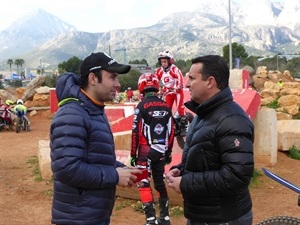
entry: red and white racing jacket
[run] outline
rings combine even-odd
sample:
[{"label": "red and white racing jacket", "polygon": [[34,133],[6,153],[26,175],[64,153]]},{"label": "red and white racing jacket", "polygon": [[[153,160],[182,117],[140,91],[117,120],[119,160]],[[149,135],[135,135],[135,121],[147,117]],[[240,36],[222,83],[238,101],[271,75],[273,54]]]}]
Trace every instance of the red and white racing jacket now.
[{"label": "red and white racing jacket", "polygon": [[160,79],[164,86],[164,92],[175,92],[183,89],[183,77],[182,73],[178,67],[176,65],[172,64],[169,68],[165,69],[162,67],[158,68],[156,72],[156,76],[157,74],[159,81]]}]

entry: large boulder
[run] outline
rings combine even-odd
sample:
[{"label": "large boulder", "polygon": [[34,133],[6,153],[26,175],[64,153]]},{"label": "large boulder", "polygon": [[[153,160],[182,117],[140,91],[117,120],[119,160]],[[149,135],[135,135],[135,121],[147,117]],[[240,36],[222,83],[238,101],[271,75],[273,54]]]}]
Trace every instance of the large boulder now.
[{"label": "large boulder", "polygon": [[0,96],[3,102],[5,102],[7,100],[13,100],[11,101],[15,102],[17,101],[17,97],[16,97],[9,92],[3,89],[0,89]]},{"label": "large boulder", "polygon": [[46,78],[46,76],[41,75],[43,76],[38,76],[29,82],[26,88],[26,90],[23,95],[22,98],[24,101],[31,100],[32,100],[34,95],[35,95],[36,91],[37,88],[41,86],[44,82]]}]

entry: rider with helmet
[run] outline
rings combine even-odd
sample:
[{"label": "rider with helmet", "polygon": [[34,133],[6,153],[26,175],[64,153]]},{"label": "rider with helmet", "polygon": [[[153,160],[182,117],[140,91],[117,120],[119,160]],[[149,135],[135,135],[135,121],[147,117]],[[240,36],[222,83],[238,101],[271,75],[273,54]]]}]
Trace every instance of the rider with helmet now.
[{"label": "rider with helmet", "polygon": [[132,99],[134,94],[131,88],[132,87],[128,87],[126,91],[127,99],[127,101],[132,102]]},{"label": "rider with helmet", "polygon": [[5,124],[8,125],[9,129],[12,129],[13,122],[12,121],[11,114],[12,112],[10,106],[11,108],[11,104],[12,106],[14,102],[11,100],[6,100],[4,105],[3,103],[0,108],[0,116],[3,121],[4,119]]},{"label": "rider with helmet", "polygon": [[186,125],[187,121],[187,119],[185,115],[184,98],[183,87],[183,77],[182,73],[178,67],[174,64],[174,58],[171,52],[167,50],[164,51],[159,53],[158,56],[158,61],[161,66],[161,67],[157,69],[156,74],[163,85],[163,95],[165,96],[165,100],[171,108],[172,109],[174,102],[174,100],[177,104],[177,108],[179,116],[183,125]]},{"label": "rider with helmet", "polygon": [[143,204],[143,208],[146,216],[146,225],[153,224],[170,225],[169,210],[169,200],[167,191],[164,180],[165,164],[169,164],[172,159],[171,155],[174,137],[174,123],[171,109],[167,103],[157,96],[159,89],[159,80],[155,74],[145,73],[140,76],[138,82],[138,90],[144,96],[135,108],[132,132],[131,159],[131,166],[136,166],[142,169],[147,169],[149,173],[149,178],[151,177],[151,172],[153,179],[155,188],[158,192],[160,214],[158,220],[156,218],[153,195],[150,185],[150,179],[147,179],[143,179],[138,185],[141,200]]},{"label": "rider with helmet", "polygon": [[19,117],[20,117],[24,116],[22,117],[27,121],[28,125],[28,130],[30,130],[30,122],[26,115],[27,111],[27,108],[23,105],[23,101],[22,99],[18,99],[17,101],[17,105],[14,108],[14,114]]}]

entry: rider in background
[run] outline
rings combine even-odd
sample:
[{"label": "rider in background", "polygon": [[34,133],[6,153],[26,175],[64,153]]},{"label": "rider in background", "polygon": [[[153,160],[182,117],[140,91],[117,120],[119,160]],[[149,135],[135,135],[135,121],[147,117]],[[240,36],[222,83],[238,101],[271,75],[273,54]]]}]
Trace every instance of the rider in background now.
[{"label": "rider in background", "polygon": [[12,129],[12,123],[13,125],[11,115],[12,112],[10,107],[11,107],[12,104],[13,106],[13,101],[11,100],[6,100],[5,103],[0,106],[0,115],[3,120],[7,122],[6,123],[9,127],[9,129]]},{"label": "rider in background", "polygon": [[170,225],[169,210],[169,199],[164,180],[165,164],[169,164],[172,159],[171,155],[174,137],[174,122],[172,118],[172,111],[168,104],[163,100],[157,96],[159,89],[159,80],[155,74],[147,73],[141,75],[138,81],[138,86],[139,92],[144,95],[142,99],[135,108],[132,132],[131,157],[131,166],[136,166],[142,169],[147,169],[149,173],[149,178],[151,177],[151,172],[154,182],[154,186],[158,193],[160,213],[158,220],[156,218],[153,195],[150,185],[150,179],[146,179],[142,179],[142,184],[138,186],[141,200],[146,217],[146,225],[155,224],[166,225]]},{"label": "rider in background", "polygon": [[132,98],[134,94],[131,88],[132,87],[128,87],[126,91],[127,96],[127,100],[128,102],[132,102]]},{"label": "rider in background", "polygon": [[22,117],[27,121],[29,128],[30,126],[30,122],[26,115],[27,111],[27,108],[23,105],[23,101],[22,99],[18,99],[17,101],[17,105],[14,107],[13,111],[16,116],[20,117],[24,116]]},{"label": "rider in background", "polygon": [[158,61],[160,66],[161,64],[161,67],[157,69],[156,74],[163,85],[163,93],[161,93],[165,96],[165,100],[171,108],[172,109],[174,102],[174,100],[177,104],[177,108],[181,123],[181,124],[186,125],[187,123],[187,118],[185,114],[184,100],[183,85],[183,77],[182,73],[178,67],[174,64],[174,59],[172,54],[170,51],[166,50],[167,51],[160,52],[158,55]]}]

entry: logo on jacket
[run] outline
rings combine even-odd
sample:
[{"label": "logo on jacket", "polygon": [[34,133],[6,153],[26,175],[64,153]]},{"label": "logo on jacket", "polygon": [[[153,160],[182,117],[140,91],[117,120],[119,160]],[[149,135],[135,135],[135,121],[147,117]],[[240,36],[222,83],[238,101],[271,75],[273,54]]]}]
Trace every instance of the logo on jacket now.
[{"label": "logo on jacket", "polygon": [[161,124],[157,124],[154,129],[154,132],[158,134],[159,135],[163,132],[164,128]]},{"label": "logo on jacket", "polygon": [[138,114],[140,110],[137,108],[134,110],[134,114]]},{"label": "logo on jacket", "polygon": [[150,115],[153,117],[157,118],[161,118],[166,116],[167,114],[168,116],[168,112],[166,111],[152,111],[148,112],[149,114]]},{"label": "logo on jacket", "polygon": [[234,140],[235,147],[239,147],[240,145],[240,141],[237,139]]}]

